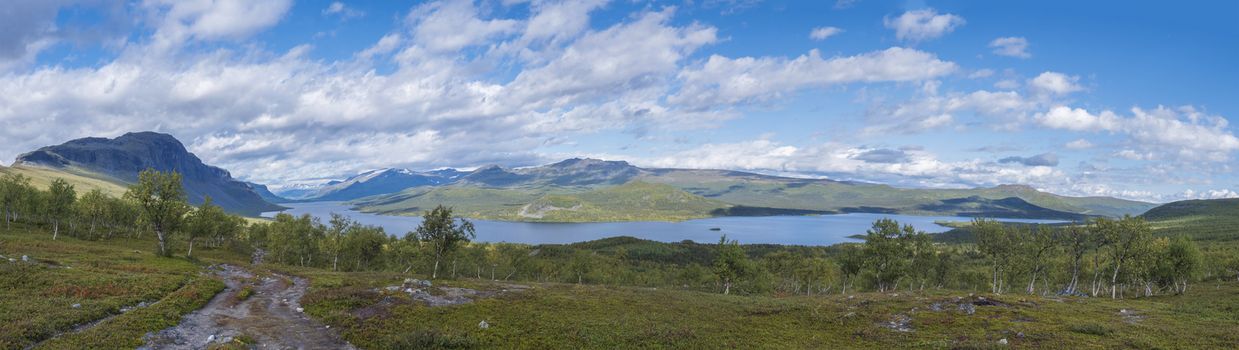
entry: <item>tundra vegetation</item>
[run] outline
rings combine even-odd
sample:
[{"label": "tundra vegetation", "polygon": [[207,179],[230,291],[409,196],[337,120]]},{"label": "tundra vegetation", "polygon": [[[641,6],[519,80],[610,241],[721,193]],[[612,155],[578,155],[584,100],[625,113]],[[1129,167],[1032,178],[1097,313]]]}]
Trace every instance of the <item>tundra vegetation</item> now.
[{"label": "tundra vegetation", "polygon": [[[1224,347],[1239,340],[1234,331],[1239,325],[1239,240],[1211,238],[1200,246],[1190,236],[1166,231],[1138,216],[1056,225],[1021,225],[978,219],[947,234],[930,235],[890,220],[878,220],[860,242],[821,247],[744,244],[722,237],[717,244],[691,242],[666,243],[619,237],[569,244],[520,244],[472,242],[474,226],[442,205],[426,213],[423,225],[400,237],[335,214],[326,224],[313,217],[281,214],[268,221],[247,220],[224,212],[209,201],[197,208],[187,205],[178,175],[147,170],[122,198],[111,197],[95,189],[78,195],[70,183],[39,190],[20,174],[0,177],[0,205],[5,222],[0,251],[6,260],[26,253],[36,256],[28,262],[0,262],[0,349],[32,346],[89,347],[100,338],[131,345],[141,334],[166,327],[184,313],[204,304],[222,285],[196,272],[203,263],[246,264],[258,252],[266,268],[309,277],[313,286],[301,305],[354,344],[371,348],[477,346],[570,347],[642,344],[653,346],[877,346],[919,344],[931,347],[988,346],[999,338],[1041,346],[1176,347],[1176,337],[1191,336],[1204,347]],[[448,285],[502,289],[514,283],[536,286],[528,292],[509,294],[437,312],[419,304],[387,302],[375,289],[420,275]],[[158,311],[122,315],[125,321],[103,323],[87,332],[65,332],[81,324],[116,313],[127,304],[168,299]],[[380,318],[357,310],[387,305]],[[994,321],[971,317],[975,306],[996,306],[978,311]],[[495,326],[479,331],[481,319]]]}]

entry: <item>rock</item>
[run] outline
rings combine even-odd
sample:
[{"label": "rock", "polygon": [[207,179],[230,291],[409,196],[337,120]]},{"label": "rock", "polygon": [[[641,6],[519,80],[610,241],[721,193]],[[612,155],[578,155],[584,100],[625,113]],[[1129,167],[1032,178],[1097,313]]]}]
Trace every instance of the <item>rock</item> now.
[{"label": "rock", "polygon": [[299,314],[300,313],[304,312],[304,309],[300,307],[296,308],[296,310]]},{"label": "rock", "polygon": [[970,303],[961,303],[963,304],[959,304],[958,309],[964,312],[968,315],[974,315],[976,310],[974,305]]},{"label": "rock", "polygon": [[216,336],[214,335],[210,335],[207,339],[207,343],[213,343],[216,338]]},{"label": "rock", "polygon": [[388,286],[384,288],[386,289],[385,290],[389,292],[396,292],[400,290],[402,288],[399,286]]},{"label": "rock", "polygon": [[489,328],[489,324],[484,320],[483,319],[478,325],[480,329],[487,329]]},{"label": "rock", "polygon": [[81,304],[72,304],[71,307],[75,309],[77,309],[81,308]]},{"label": "rock", "polygon": [[1001,338],[1003,339],[998,340],[998,344],[1002,345],[1006,345],[1008,344],[1008,340],[1005,338]]},{"label": "rock", "polygon": [[895,316],[892,320],[884,324],[887,328],[900,332],[913,332],[911,325],[912,318],[906,315],[900,314]]},{"label": "rock", "polygon": [[29,257],[25,255],[24,254],[21,258],[22,261],[25,262],[29,262]]},{"label": "rock", "polygon": [[422,280],[411,278],[406,278],[403,282],[403,287],[420,287],[424,288],[427,287],[431,287],[432,285],[431,281],[427,280]]}]

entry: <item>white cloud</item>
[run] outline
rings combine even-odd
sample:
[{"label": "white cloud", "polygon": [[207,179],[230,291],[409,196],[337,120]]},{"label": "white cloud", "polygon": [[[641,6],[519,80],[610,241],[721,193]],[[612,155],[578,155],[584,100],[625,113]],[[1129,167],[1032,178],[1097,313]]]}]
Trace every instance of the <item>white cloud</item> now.
[{"label": "white cloud", "polygon": [[518,28],[519,21],[508,19],[481,19],[478,11],[471,0],[451,0],[440,2],[432,2],[421,5],[412,11],[407,17],[408,22],[414,27],[413,36],[415,41],[432,52],[449,52],[484,43],[490,39],[514,33]]},{"label": "white cloud", "polygon": [[1041,124],[1050,128],[1071,130],[1076,131],[1115,131],[1121,126],[1119,117],[1111,111],[1105,111],[1099,114],[1093,114],[1082,108],[1072,108],[1065,106],[1055,106],[1048,111],[1039,115],[1038,119]]},{"label": "white cloud", "polygon": [[358,56],[362,58],[371,58],[378,55],[382,55],[390,53],[397,49],[404,39],[400,34],[393,33],[384,36],[374,45],[358,53]]},{"label": "white cloud", "polygon": [[897,39],[905,41],[916,42],[938,38],[965,24],[965,20],[961,17],[953,14],[939,14],[933,9],[925,9],[906,12],[895,18],[884,18],[884,25],[888,28],[895,30]]},{"label": "white cloud", "polygon": [[1022,37],[1000,37],[990,42],[989,47],[993,49],[993,53],[998,55],[1022,58],[1030,58],[1031,54],[1027,50],[1029,45],[1027,40]]},{"label": "white cloud", "polygon": [[1068,149],[1077,149],[1075,150],[1084,149],[1088,149],[1094,147],[1092,143],[1085,139],[1079,139],[1072,141],[1065,144]]},{"label": "white cloud", "polygon": [[1228,123],[1225,118],[1205,114],[1190,106],[1173,109],[1160,106],[1150,111],[1136,107],[1131,109],[1131,117],[1124,118],[1108,110],[1094,114],[1084,109],[1057,106],[1044,113],[1038,114],[1036,118],[1041,125],[1051,128],[1078,131],[1102,131],[1126,134],[1140,151],[1127,149],[1115,154],[1123,158],[1141,160],[1155,159],[1162,155],[1172,155],[1173,159],[1186,160],[1202,159],[1216,161],[1226,161],[1232,151],[1239,150],[1239,139],[1228,130]]},{"label": "white cloud", "polygon": [[292,6],[292,0],[249,1],[245,0],[143,0],[143,6],[159,14],[156,36],[157,46],[176,46],[189,39],[207,40],[242,39],[278,23]]},{"label": "white cloud", "polygon": [[1070,76],[1056,72],[1047,71],[1028,81],[1029,87],[1039,93],[1053,95],[1064,95],[1083,90],[1082,86],[1078,85],[1079,76]]},{"label": "white cloud", "polygon": [[[230,169],[239,177],[271,184],[342,175],[369,168],[396,166],[420,167],[469,166],[491,163],[526,164],[544,161],[538,149],[568,143],[571,138],[607,130],[661,130],[693,127],[732,116],[727,112],[695,112],[667,105],[664,100],[690,53],[717,40],[715,28],[697,24],[672,26],[673,10],[640,13],[608,28],[576,34],[570,32],[587,28],[560,27],[566,35],[520,50],[463,55],[453,51],[438,53],[426,48],[439,44],[414,39],[445,12],[439,6],[413,21],[412,27],[385,35],[371,46],[342,61],[322,61],[306,57],[307,45],[281,52],[267,52],[254,46],[202,50],[192,46],[131,45],[116,59],[96,67],[73,68],[41,67],[28,73],[0,75],[0,139],[19,140],[0,147],[0,156],[11,160],[17,153],[86,136],[115,136],[133,130],[155,130],[174,134],[207,162]],[[466,6],[465,16],[482,28],[503,27],[502,33],[441,42],[438,49],[463,45],[518,45],[525,29],[514,20],[482,20]],[[515,77],[505,79],[486,63],[516,52],[532,52],[541,59],[521,62]],[[390,53],[396,67],[389,73],[377,73],[374,67]],[[178,17],[171,4],[152,15]],[[195,21],[174,22],[182,27],[157,27],[189,30]],[[38,125],[63,125],[52,130]],[[185,40],[202,40],[194,33]]]},{"label": "white cloud", "polygon": [[995,72],[991,69],[981,69],[973,72],[968,75],[968,78],[973,79],[978,79],[987,78],[993,76]]},{"label": "white cloud", "polygon": [[1217,189],[1200,191],[1196,191],[1191,189],[1188,189],[1178,195],[1179,199],[1216,199],[1239,198],[1239,193],[1229,189]]},{"label": "white cloud", "polygon": [[830,37],[838,34],[844,31],[840,28],[834,27],[817,27],[810,32],[809,37],[814,40],[824,40]]},{"label": "white cloud", "polygon": [[989,91],[982,90],[969,93],[950,93],[943,96],[932,94],[893,105],[879,104],[870,108],[867,113],[869,126],[862,129],[861,135],[881,135],[893,132],[904,133],[919,133],[950,125],[959,119],[955,116],[965,113],[971,113],[983,117],[986,124],[995,124],[1005,128],[1022,120],[1036,105],[1014,91]]},{"label": "white cloud", "polygon": [[605,5],[608,1],[600,0],[578,0],[576,1],[548,2],[536,2],[532,4],[535,14],[527,21],[525,30],[523,34],[526,39],[531,40],[545,39],[555,41],[561,41],[574,37],[588,28],[590,12]]},{"label": "white cloud", "polygon": [[995,82],[994,87],[1000,89],[1008,90],[1012,90],[1016,89],[1020,87],[1020,83],[1018,81],[1011,79],[1004,79],[999,81]]},{"label": "white cloud", "polygon": [[744,57],[735,59],[714,55],[699,66],[685,69],[679,75],[684,84],[678,93],[668,98],[670,102],[703,108],[713,106],[765,101],[780,97],[800,88],[862,82],[901,82],[925,80],[943,76],[955,72],[958,68],[954,63],[941,60],[932,54],[914,49],[894,47],[884,50],[851,56],[823,59],[817,49],[794,59]]},{"label": "white cloud", "polygon": [[905,186],[951,188],[960,188],[1006,184],[1055,183],[1067,175],[1049,166],[1025,166],[1021,164],[1003,164],[978,160],[952,162],[940,161],[933,153],[912,147],[901,149],[898,157],[884,157],[879,161],[872,161],[872,154],[889,150],[867,147],[859,147],[836,143],[827,143],[804,147],[791,146],[765,138],[742,142],[708,144],[666,156],[634,160],[637,165],[664,167],[737,169],[783,173],[819,174],[842,180],[878,181]]},{"label": "white cloud", "polygon": [[362,17],[366,14],[362,11],[346,5],[342,2],[336,1],[328,5],[329,6],[322,11],[323,16],[336,16],[343,20],[353,19]]}]

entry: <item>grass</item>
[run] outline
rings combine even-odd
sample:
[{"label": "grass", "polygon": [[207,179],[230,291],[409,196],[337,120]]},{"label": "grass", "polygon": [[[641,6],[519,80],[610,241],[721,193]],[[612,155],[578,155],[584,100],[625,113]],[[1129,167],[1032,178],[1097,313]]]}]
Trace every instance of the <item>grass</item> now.
[{"label": "grass", "polygon": [[[77,326],[122,313],[121,309],[144,303],[163,302],[144,308],[138,308],[92,328],[91,332],[55,342],[69,348],[86,348],[90,345],[111,346],[131,335],[157,330],[177,321],[182,314],[192,310],[222,286],[218,281],[198,277],[202,263],[225,261],[245,261],[244,257],[221,250],[202,252],[200,263],[181,258],[161,258],[153,254],[154,242],[148,239],[116,239],[104,242],[85,241],[65,236],[53,242],[45,229],[15,226],[8,230],[0,228],[0,255],[13,258],[18,262],[0,261],[0,349],[22,348],[71,330]],[[28,256],[34,263],[20,262],[22,255]]]},{"label": "grass", "polygon": [[[982,295],[994,305],[975,306],[976,314],[969,315],[957,305],[980,300],[966,292],[944,290],[844,295],[778,297],[764,296],[733,296],[681,290],[559,284],[531,284],[535,288],[463,305],[432,308],[400,298],[381,304],[384,297],[371,288],[397,284],[405,275],[374,273],[364,275],[311,273],[315,286],[303,302],[309,314],[340,330],[345,339],[363,348],[679,348],[996,348],[1000,339],[1007,339],[1012,348],[1168,348],[1225,349],[1239,342],[1239,282],[1201,284],[1189,295],[1119,300],[1096,298],[1048,298],[1019,295]],[[486,281],[436,281],[440,284],[486,289],[500,288]],[[888,328],[891,321],[906,317],[910,333]],[[490,325],[486,330],[478,327],[482,320]]]},{"label": "grass", "polygon": [[216,294],[225,288],[224,283],[212,278],[202,277],[196,279],[152,305],[104,321],[95,326],[80,332],[66,334],[39,345],[35,349],[137,348],[145,343],[144,336],[149,333],[177,325],[185,314],[203,307]]},{"label": "grass", "polygon": [[0,174],[20,174],[29,177],[33,186],[40,189],[47,189],[55,179],[63,179],[75,187],[78,193],[84,193],[97,188],[112,197],[121,197],[127,190],[128,185],[121,181],[104,175],[95,174],[82,170],[57,170],[26,166],[0,167]]}]

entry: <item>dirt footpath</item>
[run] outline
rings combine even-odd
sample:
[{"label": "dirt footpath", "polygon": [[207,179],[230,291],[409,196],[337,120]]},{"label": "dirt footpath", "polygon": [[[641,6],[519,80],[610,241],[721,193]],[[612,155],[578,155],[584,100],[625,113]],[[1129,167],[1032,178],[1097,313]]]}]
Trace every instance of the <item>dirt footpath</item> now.
[{"label": "dirt footpath", "polygon": [[[224,279],[227,288],[216,296],[203,308],[185,316],[179,325],[146,336],[147,343],[139,349],[203,349],[212,344],[227,343],[238,337],[248,338],[258,349],[356,349],[351,345],[342,340],[330,329],[300,312],[299,301],[308,288],[308,281],[299,277],[273,276],[257,278],[248,271],[236,266],[223,265],[214,269],[214,273]],[[252,295],[243,301],[238,301],[238,294],[247,287],[252,290]]]}]

